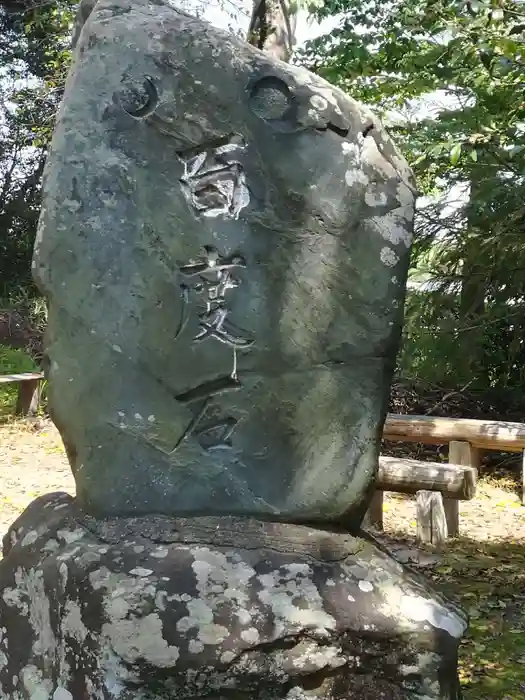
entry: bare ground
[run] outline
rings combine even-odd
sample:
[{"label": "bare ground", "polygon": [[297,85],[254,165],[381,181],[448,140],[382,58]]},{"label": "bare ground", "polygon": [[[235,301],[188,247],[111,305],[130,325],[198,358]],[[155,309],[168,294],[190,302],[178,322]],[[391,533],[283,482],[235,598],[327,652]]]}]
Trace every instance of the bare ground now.
[{"label": "bare ground", "polygon": [[43,494],[60,490],[74,493],[75,489],[72,474],[58,432],[52,423],[48,421],[39,420],[34,423],[17,422],[0,426],[0,539],[14,520],[33,499]]}]

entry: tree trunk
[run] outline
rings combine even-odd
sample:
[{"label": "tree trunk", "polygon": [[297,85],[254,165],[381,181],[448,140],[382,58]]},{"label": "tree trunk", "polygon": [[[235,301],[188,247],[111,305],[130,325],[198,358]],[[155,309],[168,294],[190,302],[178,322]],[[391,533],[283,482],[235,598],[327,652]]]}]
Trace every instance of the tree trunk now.
[{"label": "tree trunk", "polygon": [[480,260],[480,233],[483,229],[483,214],[479,207],[483,200],[485,184],[481,172],[478,180],[475,176],[471,180],[470,204],[468,208],[467,231],[463,251],[462,282],[460,298],[461,330],[460,344],[463,349],[463,380],[472,381],[474,386],[482,379],[483,336],[484,338],[483,323],[485,308],[486,283],[487,271]]},{"label": "tree trunk", "polygon": [[478,262],[478,248],[474,237],[466,252],[463,262],[461,295],[460,296],[460,308],[462,328],[461,333],[461,346],[463,350],[463,376],[461,381],[472,381],[472,385],[476,385],[481,378],[482,368],[483,340],[483,321],[485,306],[485,283],[486,272]]},{"label": "tree trunk", "polygon": [[287,62],[291,59],[294,43],[297,18],[296,11],[292,9],[290,0],[253,0],[253,7],[247,39],[251,44],[280,60]]}]

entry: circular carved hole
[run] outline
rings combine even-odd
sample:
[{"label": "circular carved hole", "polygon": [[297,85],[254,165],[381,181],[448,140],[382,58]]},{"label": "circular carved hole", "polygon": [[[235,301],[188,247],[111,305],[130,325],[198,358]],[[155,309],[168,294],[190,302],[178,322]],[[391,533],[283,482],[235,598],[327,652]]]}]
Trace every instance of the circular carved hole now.
[{"label": "circular carved hole", "polygon": [[157,107],[158,101],[158,91],[153,81],[149,76],[145,76],[142,80],[137,80],[124,84],[121,91],[118,96],[119,103],[123,110],[135,118],[143,118],[153,113]]},{"label": "circular carved hole", "polygon": [[292,95],[286,83],[282,80],[273,76],[268,76],[261,79],[252,87],[250,97],[250,105],[253,112],[260,118],[268,121],[279,120],[285,116],[291,105]]}]

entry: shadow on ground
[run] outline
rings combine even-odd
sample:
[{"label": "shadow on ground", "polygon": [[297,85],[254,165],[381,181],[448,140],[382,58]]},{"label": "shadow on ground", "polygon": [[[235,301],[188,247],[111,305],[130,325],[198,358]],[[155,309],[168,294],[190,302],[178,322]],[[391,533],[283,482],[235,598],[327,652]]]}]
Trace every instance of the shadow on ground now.
[{"label": "shadow on ground", "polygon": [[[406,531],[391,531],[380,534],[380,539],[394,551],[403,552],[402,558],[430,580],[437,589],[462,606],[470,615],[470,627],[460,649],[460,674],[465,700],[525,700],[525,544],[503,539],[497,542],[481,542],[466,538],[451,539],[440,552],[428,547],[423,551]],[[418,551],[419,555],[411,562],[409,553]]]}]

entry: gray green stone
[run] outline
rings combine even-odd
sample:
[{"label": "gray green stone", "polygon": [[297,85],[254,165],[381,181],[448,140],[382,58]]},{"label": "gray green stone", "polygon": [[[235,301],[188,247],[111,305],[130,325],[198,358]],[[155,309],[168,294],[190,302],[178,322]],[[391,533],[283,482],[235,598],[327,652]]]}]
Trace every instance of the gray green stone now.
[{"label": "gray green stone", "polygon": [[341,524],[357,530],[373,485],[383,422],[399,339],[414,207],[414,190],[410,170],[374,116],[348,96],[304,69],[282,64],[241,41],[163,3],[140,0],[101,0],[82,5],[74,55],[46,169],[42,211],[34,258],[34,277],[49,301],[47,360],[50,410],[64,440],[75,477],[79,502],[91,515],[247,515],[283,521]]},{"label": "gray green stone", "polygon": [[464,615],[369,540],[298,525],[227,516],[187,518],[160,516],[96,519],[85,515],[69,495],[55,492],[34,500],[11,527],[5,537],[0,577],[0,698],[15,700],[461,700],[456,670],[458,647],[466,626]]}]

